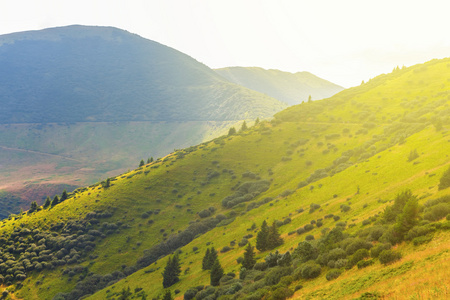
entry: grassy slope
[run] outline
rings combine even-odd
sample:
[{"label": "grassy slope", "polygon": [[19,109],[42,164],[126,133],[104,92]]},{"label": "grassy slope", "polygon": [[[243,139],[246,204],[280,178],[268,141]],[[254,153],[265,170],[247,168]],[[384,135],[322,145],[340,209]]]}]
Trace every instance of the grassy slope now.
[{"label": "grassy slope", "polygon": [[[329,213],[340,215],[343,220],[356,225],[350,231],[357,229],[363,220],[380,212],[387,205],[377,200],[391,200],[400,191],[409,188],[424,201],[447,194],[447,190],[437,192],[437,186],[440,177],[449,164],[447,154],[450,147],[447,130],[438,131],[428,122],[440,116],[446,128],[447,92],[450,69],[446,60],[411,68],[377,78],[363,86],[345,91],[330,99],[297,106],[280,113],[273,123],[265,123],[239,135],[204,144],[181,159],[173,155],[153,165],[162,165],[155,169],[148,166],[123,175],[108,189],[94,186],[50,210],[24,216],[20,220],[4,221],[1,227],[2,234],[7,235],[16,225],[44,227],[52,223],[82,216],[96,209],[116,208],[110,222],[121,220],[132,227],[101,241],[92,253],[100,256],[92,262],[86,261],[82,265],[90,265],[89,270],[95,273],[106,274],[119,268],[122,264],[133,265],[144,250],[164,239],[160,229],[176,232],[186,227],[190,221],[199,217],[186,211],[189,207],[194,213],[210,206],[217,207],[217,213],[228,213],[219,205],[222,198],[232,193],[229,189],[239,181],[243,172],[252,171],[264,179],[273,179],[270,189],[256,198],[256,201],[268,196],[276,197],[287,189],[295,190],[299,182],[304,180],[315,170],[328,167],[345,151],[366,144],[350,159],[354,164],[343,171],[297,190],[292,194],[250,211],[225,227],[219,227],[199,237],[182,249],[181,261],[183,270],[190,269],[173,288],[184,292],[188,287],[209,283],[208,272],[201,271],[201,260],[208,241],[212,241],[216,249],[220,249],[234,240],[238,242],[254,222],[259,226],[263,219],[280,220],[290,215],[292,223],[279,228],[286,243],[278,249],[283,252],[295,246],[304,237],[286,234]],[[395,293],[409,282],[402,281],[395,289],[384,280],[367,280],[361,288],[343,289],[336,295],[336,289],[347,280],[363,280],[347,274],[377,274],[386,270],[377,264],[362,271],[351,271],[333,282],[322,285],[325,281],[323,275],[315,280],[301,283],[306,287],[295,294],[301,296],[316,297],[323,294],[349,297],[366,289],[374,289],[384,294]],[[68,285],[66,276],[61,276],[59,269],[34,274],[24,281],[24,286],[16,295],[25,299],[47,299],[59,291],[67,291],[75,285],[72,280]],[[125,287],[141,287],[152,297],[162,292],[162,268],[155,272],[145,273],[147,269],[163,267],[166,257],[155,264],[93,295],[92,299],[105,299],[107,291],[118,292]],[[232,250],[218,256],[226,272],[239,272],[236,258],[242,255],[243,250],[236,246]],[[424,262],[410,245],[399,245],[407,255],[399,264],[415,259],[413,270],[417,273],[426,269],[415,269]],[[427,265],[430,269],[442,263],[447,254],[439,249],[432,250],[421,246],[428,255],[442,255]],[[402,127],[391,123],[419,110],[424,113]],[[143,211],[161,208],[160,214],[150,217],[156,222],[150,226],[140,217]],[[312,214],[295,212],[300,208],[308,209],[310,203],[319,203],[323,209]],[[206,178],[208,169],[218,170],[222,174],[207,183]],[[408,155],[415,148],[421,156],[413,162],[408,162]],[[346,213],[340,213],[339,205],[346,202],[352,209]],[[448,244],[448,233],[443,233],[435,241]],[[325,218],[323,227],[333,228],[335,221]],[[399,90],[410,82],[418,81],[402,94]],[[221,172],[225,169],[233,169],[238,178],[234,179],[229,173]],[[443,287],[431,277],[428,282],[438,288]],[[340,137],[331,140],[325,137],[338,132]],[[304,145],[295,144],[301,138],[310,140]],[[321,232],[317,228],[310,233],[319,238]],[[43,282],[38,288],[33,288],[37,279]],[[193,254],[192,247],[199,247],[199,252]],[[356,134],[360,129],[367,129],[366,133]],[[261,259],[268,253],[260,253],[257,259]],[[412,295],[419,290],[407,289]],[[292,157],[284,162],[281,157]],[[239,214],[243,208],[235,208]],[[368,153],[368,158],[359,156]],[[360,119],[361,111],[366,115]],[[423,109],[433,106],[433,110]]]}]

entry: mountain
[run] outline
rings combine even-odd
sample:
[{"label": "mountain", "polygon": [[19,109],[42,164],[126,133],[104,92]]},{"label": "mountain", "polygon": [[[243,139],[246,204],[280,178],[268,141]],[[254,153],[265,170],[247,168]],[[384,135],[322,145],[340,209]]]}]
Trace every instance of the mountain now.
[{"label": "mountain", "polygon": [[[94,182],[106,174],[118,174],[137,164],[140,160],[164,155],[175,149],[191,146],[212,138],[232,125],[245,119],[268,118],[287,106],[278,100],[229,82],[209,68],[177,50],[119,29],[110,27],[69,26],[42,30],[0,35],[0,142],[1,188],[11,190],[17,195],[24,194],[22,188],[38,184],[42,186],[66,184],[80,186]],[[7,211],[0,212],[2,216],[19,211],[17,206]],[[63,192],[60,188],[48,189],[50,196],[55,191]],[[40,172],[29,172],[35,168]]]},{"label": "mountain", "polygon": [[327,98],[343,90],[345,88],[318,77],[308,72],[301,72],[293,73],[285,72],[273,69],[266,70],[262,68],[254,67],[227,67],[229,68],[214,69],[217,73],[230,81],[253,90],[260,92],[284,102],[290,105],[298,104],[304,101],[308,101],[310,95],[313,100]]},{"label": "mountain", "polygon": [[[0,280],[16,299],[147,299],[160,297],[169,290],[175,299],[284,299],[288,297],[314,299],[446,298],[449,262],[450,216],[449,103],[450,59],[442,59],[384,74],[360,86],[345,90],[331,98],[293,106],[278,113],[272,121],[262,121],[249,128],[194,146],[179,150],[136,169],[77,190],[43,207],[33,204],[28,211],[3,220],[0,229]],[[217,286],[210,286],[210,271],[202,268],[205,254],[213,246],[218,252],[218,261],[225,271]],[[255,266],[242,269],[241,263],[249,242],[254,247]],[[171,269],[170,287],[163,289],[164,269]],[[180,262],[180,272],[168,267],[168,260]],[[261,230],[265,220],[270,228],[266,231]]]}]

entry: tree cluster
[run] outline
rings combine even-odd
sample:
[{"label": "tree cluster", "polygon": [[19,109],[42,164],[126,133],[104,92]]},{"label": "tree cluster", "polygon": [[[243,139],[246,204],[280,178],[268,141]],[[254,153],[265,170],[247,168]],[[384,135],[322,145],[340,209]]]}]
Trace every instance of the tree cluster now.
[{"label": "tree cluster", "polygon": [[270,250],[275,248],[283,244],[283,241],[278,231],[277,225],[275,221],[273,222],[272,226],[268,226],[266,221],[264,220],[262,224],[261,228],[257,235],[256,244],[256,248],[260,251]]}]

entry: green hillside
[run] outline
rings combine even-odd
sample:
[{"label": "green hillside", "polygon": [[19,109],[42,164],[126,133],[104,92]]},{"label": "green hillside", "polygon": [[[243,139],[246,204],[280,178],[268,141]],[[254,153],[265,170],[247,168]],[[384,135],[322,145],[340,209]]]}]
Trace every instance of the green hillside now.
[{"label": "green hillside", "polygon": [[254,67],[227,67],[229,68],[214,69],[217,73],[232,82],[248,88],[265,94],[291,105],[299,104],[304,101],[307,102],[311,95],[312,100],[316,100],[330,97],[344,89],[344,88],[328,81],[320,78],[308,72],[302,72],[292,73],[271,69],[267,70],[262,68]]},{"label": "green hillside", "polygon": [[[244,120],[266,119],[287,106],[276,99],[230,82],[219,76],[211,69],[179,51],[120,29],[110,27],[68,26],[35,31],[0,35],[0,166],[1,189],[20,196],[25,185],[55,185],[47,191],[51,195],[61,183],[77,186],[88,185],[106,176],[116,175],[134,167],[140,160],[165,155],[174,150],[194,145],[218,136],[227,131],[229,127]],[[42,197],[31,199],[23,196],[21,201],[36,200],[42,204]],[[19,205],[11,208],[12,212],[19,212]],[[0,210],[0,215],[7,215],[10,211]],[[21,176],[26,173],[34,175],[25,178]],[[29,172],[33,168],[40,172]]]},{"label": "green hillside", "polygon": [[[376,78],[361,86],[346,90],[330,98],[291,107],[277,114],[273,120],[260,122],[250,128],[181,150],[124,174],[75,191],[60,203],[11,217],[0,224],[1,236],[0,273],[5,286],[18,299],[77,299],[89,295],[88,299],[150,299],[161,297],[168,289],[176,299],[283,299],[287,297],[311,299],[422,299],[444,299],[448,297],[449,233],[450,161],[447,154],[449,150],[450,58],[399,70]],[[225,272],[218,286],[210,287],[210,271],[201,269],[206,250],[212,247],[218,251],[218,259]],[[179,281],[164,290],[162,273],[169,259],[175,259],[176,252],[181,266]],[[257,265],[244,271],[239,262],[248,243],[263,250],[254,249]],[[284,243],[277,246],[277,234],[271,234],[264,249],[257,237],[264,221],[279,233]]]}]

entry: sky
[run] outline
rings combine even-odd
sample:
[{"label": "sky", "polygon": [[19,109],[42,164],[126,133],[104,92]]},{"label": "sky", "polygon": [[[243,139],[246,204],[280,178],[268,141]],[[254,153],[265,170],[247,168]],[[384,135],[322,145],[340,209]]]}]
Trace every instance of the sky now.
[{"label": "sky", "polygon": [[390,0],[367,1],[363,0],[162,0],[38,0],[0,0],[0,34],[77,24],[86,25],[112,26],[120,28],[179,50],[212,68],[235,66],[258,67],[293,72],[307,71],[332,82],[347,87],[355,86],[380,74],[390,72],[397,66],[409,66],[437,58],[450,57],[450,19],[449,14],[450,2],[445,0],[416,1]]}]

